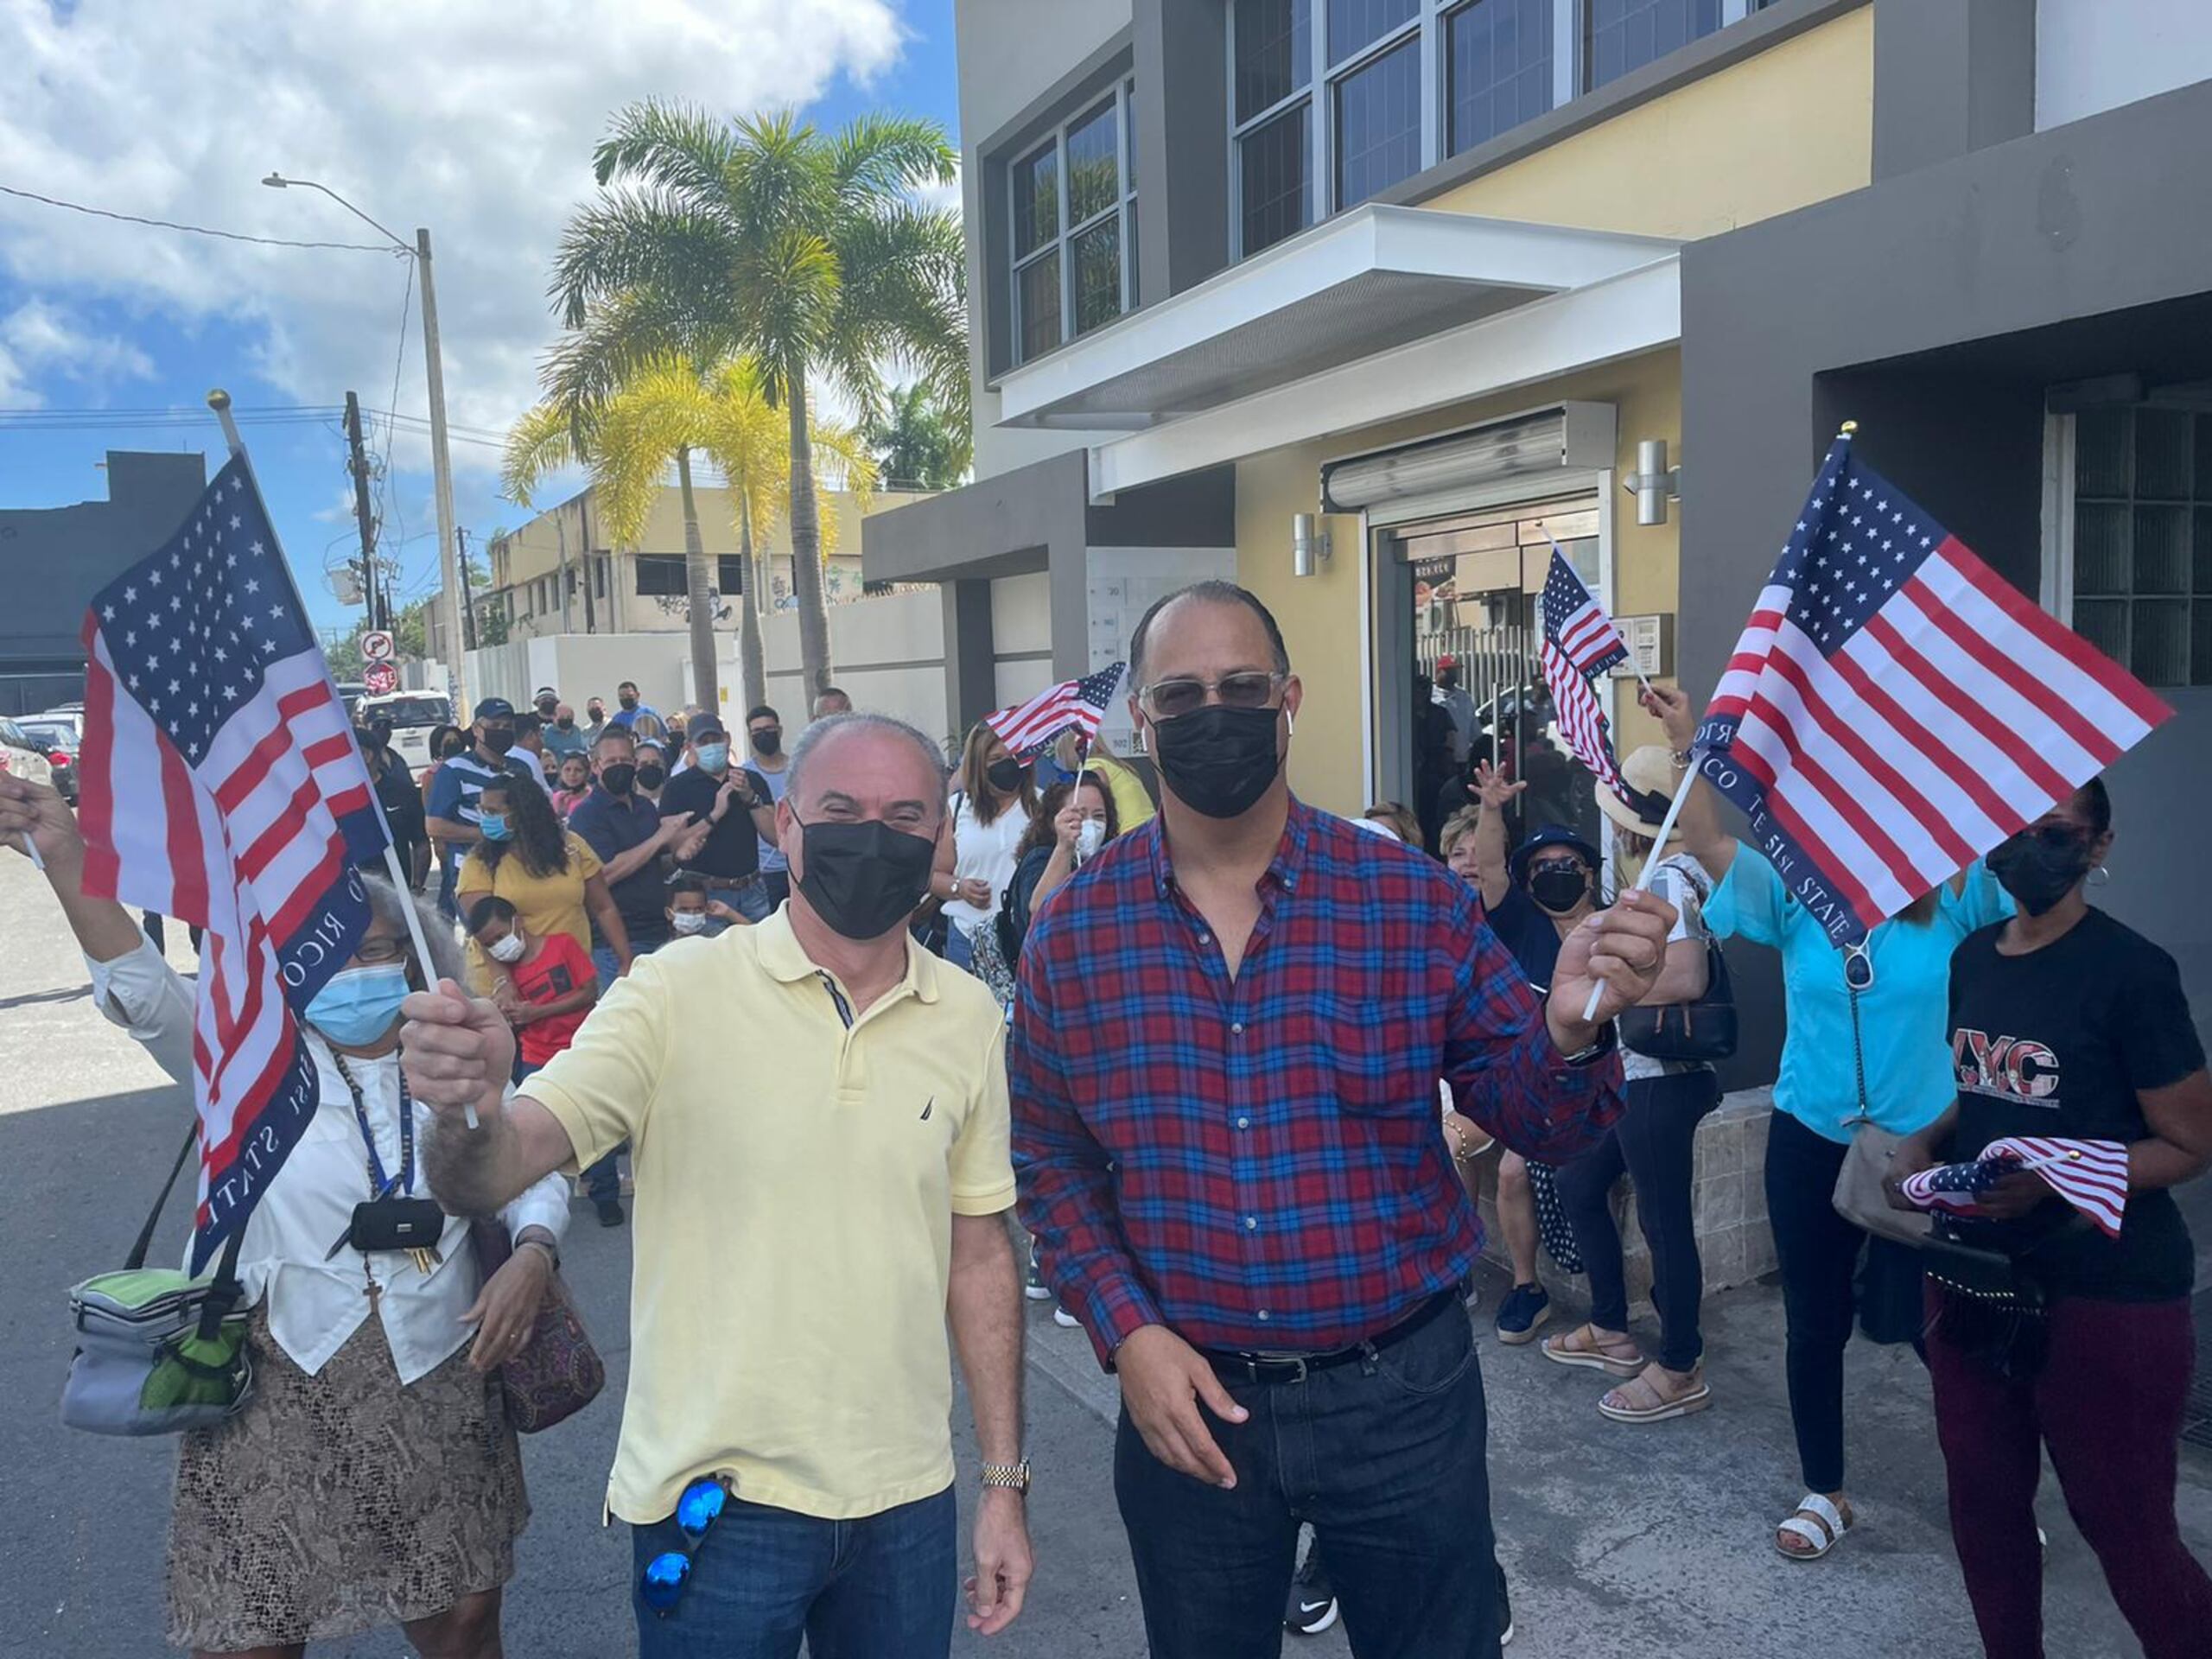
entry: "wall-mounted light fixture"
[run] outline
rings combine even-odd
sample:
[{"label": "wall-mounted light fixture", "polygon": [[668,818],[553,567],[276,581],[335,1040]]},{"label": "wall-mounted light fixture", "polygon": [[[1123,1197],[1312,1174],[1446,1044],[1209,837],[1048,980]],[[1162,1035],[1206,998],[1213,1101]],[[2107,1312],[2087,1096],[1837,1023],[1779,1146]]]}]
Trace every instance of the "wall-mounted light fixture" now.
[{"label": "wall-mounted light fixture", "polygon": [[1294,515],[1293,522],[1294,575],[1297,577],[1306,577],[1316,574],[1321,563],[1330,560],[1332,551],[1330,531],[1321,525],[1316,514],[1303,512]]},{"label": "wall-mounted light fixture", "polygon": [[1669,445],[1664,438],[1638,442],[1637,471],[1623,480],[1623,488],[1637,499],[1637,523],[1648,527],[1668,523],[1668,502],[1679,499],[1681,475],[1680,467],[1669,468]]}]

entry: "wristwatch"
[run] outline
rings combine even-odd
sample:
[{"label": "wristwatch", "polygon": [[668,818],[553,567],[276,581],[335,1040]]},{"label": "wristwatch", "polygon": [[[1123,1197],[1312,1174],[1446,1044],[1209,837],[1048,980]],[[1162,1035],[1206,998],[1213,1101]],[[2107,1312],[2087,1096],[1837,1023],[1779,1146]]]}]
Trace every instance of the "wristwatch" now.
[{"label": "wristwatch", "polygon": [[985,1462],[982,1466],[982,1484],[987,1488],[1003,1488],[1026,1495],[1031,1484],[1031,1464],[1025,1457],[1017,1463],[1010,1465]]},{"label": "wristwatch", "polygon": [[1586,1067],[1611,1054],[1619,1047],[1617,1023],[1609,1020],[1601,1028],[1598,1036],[1592,1043],[1573,1053],[1563,1055],[1558,1063],[1572,1068]]}]

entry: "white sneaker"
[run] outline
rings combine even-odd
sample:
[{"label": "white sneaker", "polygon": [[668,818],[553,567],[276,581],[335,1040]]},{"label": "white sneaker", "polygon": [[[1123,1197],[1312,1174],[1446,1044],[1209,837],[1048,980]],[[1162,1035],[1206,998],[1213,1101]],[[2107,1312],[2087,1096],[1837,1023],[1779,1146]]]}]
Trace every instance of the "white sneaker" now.
[{"label": "white sneaker", "polygon": [[1064,1307],[1056,1306],[1052,1313],[1053,1321],[1058,1326],[1072,1329],[1079,1327],[1079,1320]]}]

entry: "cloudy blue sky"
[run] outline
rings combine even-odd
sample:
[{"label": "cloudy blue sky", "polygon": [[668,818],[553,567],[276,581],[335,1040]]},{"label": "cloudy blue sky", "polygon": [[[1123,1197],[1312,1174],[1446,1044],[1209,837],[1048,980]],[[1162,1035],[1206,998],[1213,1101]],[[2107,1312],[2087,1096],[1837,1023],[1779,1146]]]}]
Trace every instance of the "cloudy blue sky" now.
[{"label": "cloudy blue sky", "polygon": [[[460,521],[477,534],[526,516],[498,496],[494,435],[532,400],[537,359],[556,331],[543,296],[550,258],[566,215],[592,192],[588,154],[613,109],[645,95],[687,99],[732,112],[793,104],[825,125],[874,107],[933,116],[957,132],[950,0],[396,0],[149,6],[122,0],[0,0],[0,186],[142,216],[264,236],[354,243],[377,239],[326,197],[259,186],[270,170],[324,181],[401,236],[432,230]],[[0,507],[58,505],[105,495],[99,462],[109,449],[219,449],[213,424],[148,425],[124,412],[200,404],[209,386],[226,385],[241,408],[340,404],[350,387],[370,410],[428,413],[419,325],[406,259],[376,253],[263,247],[96,219],[0,194],[0,411],[43,410],[35,420],[0,413]],[[339,427],[311,418],[248,431],[257,470],[310,607],[325,627],[358,623],[325,585],[325,564],[356,550]],[[438,563],[426,438],[397,426],[381,495],[385,551],[399,549],[403,600],[434,588]]]}]

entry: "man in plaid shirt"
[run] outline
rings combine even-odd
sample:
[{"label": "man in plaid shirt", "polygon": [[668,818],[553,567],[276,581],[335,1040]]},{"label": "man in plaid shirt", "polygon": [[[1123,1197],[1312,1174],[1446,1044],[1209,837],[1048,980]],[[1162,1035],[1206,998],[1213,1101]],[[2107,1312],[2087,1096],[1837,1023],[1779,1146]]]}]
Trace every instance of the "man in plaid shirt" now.
[{"label": "man in plaid shirt", "polygon": [[[1162,773],[1162,817],[1104,849],[1040,912],[1023,950],[1009,1059],[1020,1207],[1056,1296],[1078,1319],[1122,1390],[1116,1480],[1155,1659],[1236,1659],[1277,1653],[1300,1521],[1314,1524],[1362,1659],[1498,1653],[1482,1387],[1459,1295],[1481,1242],[1438,1122],[1437,1079],[1451,1083],[1460,1110],[1526,1154],[1557,1162],[1592,1144],[1623,1109],[1612,1019],[1655,982],[1673,912],[1650,894],[1630,893],[1563,942],[1548,1004],[1541,1004],[1483,921],[1476,893],[1424,856],[1299,804],[1281,773],[1302,692],[1272,615],[1246,590],[1219,582],[1186,589],[1147,611],[1131,642],[1132,705]],[[1580,1018],[1595,978],[1606,983],[1594,1024]]]}]

